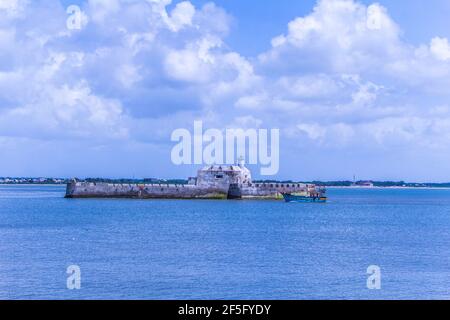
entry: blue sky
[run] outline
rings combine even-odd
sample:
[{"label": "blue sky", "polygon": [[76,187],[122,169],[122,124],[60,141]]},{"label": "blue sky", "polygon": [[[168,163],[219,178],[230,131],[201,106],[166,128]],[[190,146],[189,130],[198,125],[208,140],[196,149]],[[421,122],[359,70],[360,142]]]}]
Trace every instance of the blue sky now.
[{"label": "blue sky", "polygon": [[[170,158],[172,130],[192,127],[194,120],[203,120],[206,127],[223,129],[229,127],[281,129],[280,179],[313,180],[351,179],[355,175],[362,179],[424,181],[450,181],[450,91],[450,31],[448,19],[450,3],[444,0],[427,1],[357,1],[353,0],[255,1],[220,0],[214,1],[126,0],[46,1],[0,0],[0,176],[21,176],[183,177],[193,175],[198,167],[173,165]],[[65,9],[72,4],[80,5],[82,12],[82,30],[67,30]]]}]

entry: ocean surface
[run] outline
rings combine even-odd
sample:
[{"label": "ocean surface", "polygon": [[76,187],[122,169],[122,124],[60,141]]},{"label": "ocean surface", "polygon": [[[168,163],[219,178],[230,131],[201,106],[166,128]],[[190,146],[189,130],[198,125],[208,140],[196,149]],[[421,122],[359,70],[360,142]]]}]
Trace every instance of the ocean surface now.
[{"label": "ocean surface", "polygon": [[[63,199],[65,188],[60,186],[0,186],[0,299],[450,299],[450,190],[374,189],[328,189],[329,204],[289,204],[279,201],[233,201],[73,200]],[[81,290],[67,290],[67,268],[75,264],[81,269]],[[367,289],[367,268],[371,265],[379,266],[381,271],[381,290]]]}]

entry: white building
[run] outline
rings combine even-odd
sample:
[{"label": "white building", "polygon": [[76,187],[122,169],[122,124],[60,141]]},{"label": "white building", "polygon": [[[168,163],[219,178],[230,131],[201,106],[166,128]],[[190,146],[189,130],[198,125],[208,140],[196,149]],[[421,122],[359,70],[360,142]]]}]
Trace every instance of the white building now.
[{"label": "white building", "polygon": [[242,162],[238,165],[218,165],[208,166],[198,171],[197,179],[196,183],[198,186],[207,187],[222,188],[228,190],[230,184],[251,184],[252,180],[250,171],[246,168]]}]

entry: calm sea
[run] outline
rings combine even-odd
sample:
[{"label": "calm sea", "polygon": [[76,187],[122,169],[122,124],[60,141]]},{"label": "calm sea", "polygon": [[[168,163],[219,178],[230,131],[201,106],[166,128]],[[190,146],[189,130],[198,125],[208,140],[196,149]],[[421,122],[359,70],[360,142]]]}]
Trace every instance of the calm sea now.
[{"label": "calm sea", "polygon": [[[0,299],[308,299],[450,299],[450,190],[329,189],[329,204],[290,204],[274,201],[67,200],[63,198],[65,188],[57,186],[0,186]],[[381,290],[367,290],[367,267],[374,264],[381,268]],[[68,290],[66,268],[77,264],[81,270],[81,290]]]}]

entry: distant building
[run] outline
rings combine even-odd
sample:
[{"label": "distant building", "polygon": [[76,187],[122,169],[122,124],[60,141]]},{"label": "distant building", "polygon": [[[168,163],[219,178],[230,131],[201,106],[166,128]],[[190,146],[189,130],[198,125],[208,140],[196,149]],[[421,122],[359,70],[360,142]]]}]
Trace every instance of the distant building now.
[{"label": "distant building", "polygon": [[374,183],[371,181],[357,181],[359,182],[354,182],[352,185],[352,186],[357,187],[361,187],[370,188],[374,187]]}]

